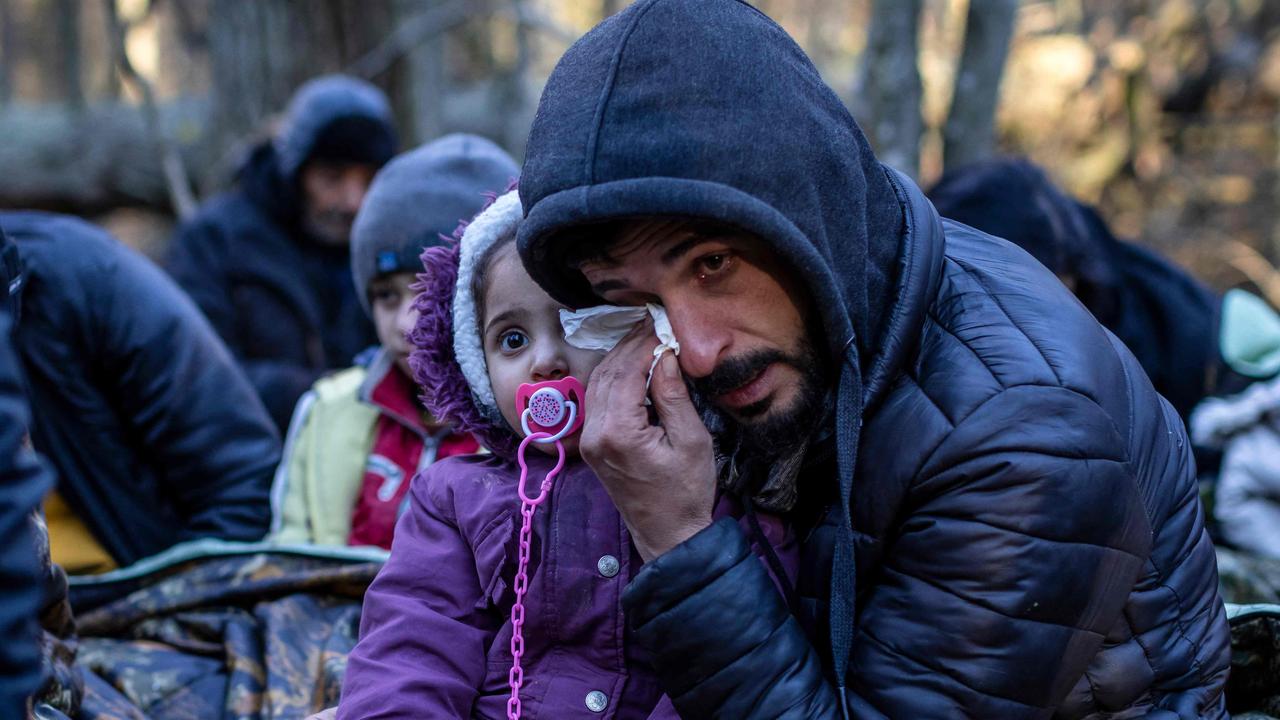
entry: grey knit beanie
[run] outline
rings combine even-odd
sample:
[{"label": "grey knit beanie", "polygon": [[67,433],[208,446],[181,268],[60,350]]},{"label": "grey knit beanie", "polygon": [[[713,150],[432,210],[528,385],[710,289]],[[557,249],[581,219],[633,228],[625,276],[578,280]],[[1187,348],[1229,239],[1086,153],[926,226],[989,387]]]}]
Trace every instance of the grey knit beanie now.
[{"label": "grey knit beanie", "polygon": [[471,220],[495,194],[502,192],[519,173],[519,168],[508,154],[489,140],[469,134],[453,134],[441,138],[394,158],[376,175],[354,223],[350,245],[353,280],[359,297],[368,313],[368,284],[378,275],[397,272],[417,272],[421,270],[420,256],[424,248],[440,244],[453,233],[460,223]]}]

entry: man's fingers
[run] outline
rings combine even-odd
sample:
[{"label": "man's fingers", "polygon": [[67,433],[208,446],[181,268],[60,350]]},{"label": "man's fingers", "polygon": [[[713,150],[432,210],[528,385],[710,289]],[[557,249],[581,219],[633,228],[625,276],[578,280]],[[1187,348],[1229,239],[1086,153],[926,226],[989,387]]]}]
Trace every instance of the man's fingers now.
[{"label": "man's fingers", "polygon": [[681,373],[677,359],[673,353],[667,352],[662,355],[655,370],[650,390],[655,410],[668,436],[674,440],[687,440],[708,433],[689,395]]},{"label": "man's fingers", "polygon": [[648,426],[648,417],[644,402],[648,369],[652,362],[653,350],[658,344],[651,320],[647,319],[635,328],[609,352],[591,374],[587,389],[584,424],[600,424],[607,416],[614,427],[633,427],[640,429]]}]

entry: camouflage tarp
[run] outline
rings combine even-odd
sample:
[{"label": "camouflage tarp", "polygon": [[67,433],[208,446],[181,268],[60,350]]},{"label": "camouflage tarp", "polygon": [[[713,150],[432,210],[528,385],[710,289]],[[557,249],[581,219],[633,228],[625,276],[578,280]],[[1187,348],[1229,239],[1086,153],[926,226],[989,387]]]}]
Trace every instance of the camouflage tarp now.
[{"label": "camouflage tarp", "polygon": [[[386,556],[380,550],[331,550],[205,541],[171,551],[121,571],[70,581],[80,638],[75,666],[83,682],[83,698],[77,718],[96,720],[299,719],[337,703],[347,656],[357,637],[360,599]],[[1280,604],[1227,605],[1232,629],[1232,672],[1226,692],[1234,720],[1277,720],[1280,716]],[[1280,603],[1280,563],[1219,550],[1223,594],[1229,603]]]},{"label": "camouflage tarp", "polygon": [[1235,720],[1280,720],[1280,561],[1236,552],[1219,547],[1217,553],[1221,591],[1228,608],[1232,639],[1232,663],[1227,688],[1228,707]]},{"label": "camouflage tarp", "polygon": [[1228,706],[1238,720],[1272,720],[1280,716],[1280,605],[1228,605],[1232,639],[1232,666],[1227,691]]},{"label": "camouflage tarp", "polygon": [[357,637],[361,597],[386,556],[379,551],[323,551],[215,543],[185,548],[119,573],[71,581],[79,635],[76,663],[84,678],[84,693],[78,717],[93,720],[137,719],[178,720],[221,718],[280,720],[303,717],[337,703],[347,656]]}]

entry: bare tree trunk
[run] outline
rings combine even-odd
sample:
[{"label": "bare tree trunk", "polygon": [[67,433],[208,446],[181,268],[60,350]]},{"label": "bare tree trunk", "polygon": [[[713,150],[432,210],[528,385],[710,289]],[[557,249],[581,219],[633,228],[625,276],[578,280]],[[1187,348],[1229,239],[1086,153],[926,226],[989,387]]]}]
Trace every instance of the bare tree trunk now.
[{"label": "bare tree trunk", "polygon": [[995,116],[1000,84],[1015,23],[1018,0],[970,0],[967,15],[964,47],[956,77],[952,104],[943,130],[944,150],[944,168],[949,169],[962,166],[990,156],[994,153],[995,133]]},{"label": "bare tree trunk", "polygon": [[[0,168],[22,168],[20,172],[0,173],[0,205],[7,207],[29,207],[90,214],[122,205],[144,205],[157,208],[169,208],[171,200],[161,153],[156,152],[154,134],[137,106],[118,103],[92,103],[79,115],[68,113],[63,102],[37,104],[13,102],[0,110]],[[178,137],[176,130],[182,127],[184,137],[196,142],[204,141],[208,106],[205,102],[187,101],[159,106],[158,113],[163,132],[169,137]],[[188,167],[199,167],[208,161],[207,147],[185,144],[179,148]]]},{"label": "bare tree trunk", "polygon": [[500,106],[504,126],[503,145],[517,157],[522,157],[536,102],[530,91],[530,70],[534,60],[534,53],[530,30],[525,20],[530,8],[528,0],[509,0],[515,18],[516,58],[502,89],[503,100]]},{"label": "bare tree trunk", "polygon": [[918,65],[918,30],[921,0],[873,0],[867,43],[855,98],[859,119],[879,158],[884,162],[914,177],[919,171],[919,150],[923,124],[920,107],[922,88]]},{"label": "bare tree trunk", "polygon": [[81,56],[82,52],[80,34],[80,4],[74,0],[58,0],[54,9],[57,25],[57,35],[61,50],[61,72],[64,88],[64,98],[72,112],[83,113],[86,103],[81,74],[82,67]]},{"label": "bare tree trunk", "polygon": [[103,0],[104,12],[115,65],[120,74],[135,88],[141,99],[141,109],[154,152],[159,159],[167,190],[171,209],[180,220],[190,218],[197,208],[189,179],[178,146],[171,138],[163,125],[152,85],[136,71],[128,54],[126,42],[127,26],[122,23],[116,11],[115,0]]},{"label": "bare tree trunk", "polygon": [[290,16],[287,7],[277,1],[249,2],[242,0],[215,0],[210,12],[209,42],[210,46],[213,124],[219,145],[230,148],[259,129],[264,119],[281,109],[292,88],[290,45],[288,40]]},{"label": "bare tree trunk", "polygon": [[397,77],[401,104],[398,114],[403,125],[402,134],[407,143],[419,143],[443,134],[445,130],[444,107],[448,90],[446,69],[445,32],[465,21],[475,9],[457,0],[436,0],[426,5],[420,0],[398,0],[392,7],[396,17],[394,31],[371,51],[347,67],[348,71],[367,77],[376,76],[403,57],[402,70]]},{"label": "bare tree trunk", "polygon": [[355,59],[367,53],[375,37],[384,37],[391,23],[390,0],[312,0],[304,3],[285,0],[213,0],[208,35],[211,66],[214,123],[219,145],[233,152],[245,139],[264,133],[264,121],[283,110],[293,91],[306,80],[323,73],[339,72]]},{"label": "bare tree trunk", "polygon": [[0,0],[0,104],[8,104],[13,96],[13,79],[12,75],[17,56],[15,45],[16,35],[14,28],[14,15],[11,5],[11,0]]}]

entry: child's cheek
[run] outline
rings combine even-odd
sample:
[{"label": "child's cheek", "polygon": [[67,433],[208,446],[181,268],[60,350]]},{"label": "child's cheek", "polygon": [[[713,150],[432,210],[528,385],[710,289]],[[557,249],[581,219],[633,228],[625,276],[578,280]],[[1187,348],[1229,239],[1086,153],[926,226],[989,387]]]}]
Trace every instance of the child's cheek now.
[{"label": "child's cheek", "polygon": [[519,417],[515,405],[515,395],[520,385],[526,381],[522,366],[497,353],[486,352],[486,363],[489,371],[490,381],[499,410],[503,417],[512,428],[520,428]]},{"label": "child's cheek", "polygon": [[602,352],[585,350],[577,348],[571,348],[570,357],[571,374],[582,382],[585,386],[588,382],[591,374],[595,368],[604,358],[606,354]]}]

